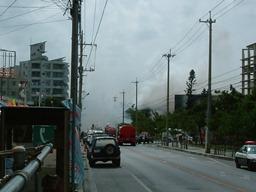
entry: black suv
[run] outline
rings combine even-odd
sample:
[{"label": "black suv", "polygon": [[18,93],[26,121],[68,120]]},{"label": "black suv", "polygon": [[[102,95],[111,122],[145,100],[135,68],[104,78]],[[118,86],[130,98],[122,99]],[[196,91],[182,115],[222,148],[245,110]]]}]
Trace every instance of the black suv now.
[{"label": "black suv", "polygon": [[104,136],[102,137],[96,137],[94,138],[87,154],[88,160],[89,160],[89,164],[92,168],[94,166],[97,161],[104,161],[102,162],[112,161],[113,165],[120,167],[120,149],[115,138],[114,137]]}]

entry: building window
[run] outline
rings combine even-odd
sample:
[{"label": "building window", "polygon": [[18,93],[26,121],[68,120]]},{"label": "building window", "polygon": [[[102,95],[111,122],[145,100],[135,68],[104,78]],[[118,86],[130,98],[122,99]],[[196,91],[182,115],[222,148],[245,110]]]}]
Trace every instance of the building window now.
[{"label": "building window", "polygon": [[48,88],[46,89],[45,90],[46,95],[51,95],[51,89]]},{"label": "building window", "polygon": [[45,63],[44,65],[45,69],[51,69],[51,67],[50,63]]},{"label": "building window", "polygon": [[40,92],[40,88],[32,88],[32,94],[38,94]]},{"label": "building window", "polygon": [[13,81],[12,84],[14,86],[16,86],[16,81]]},{"label": "building window", "polygon": [[63,73],[61,72],[53,72],[53,77],[55,78],[59,78],[63,77]]},{"label": "building window", "polygon": [[38,71],[32,71],[32,75],[30,76],[35,77],[41,77],[41,73]]},{"label": "building window", "polygon": [[51,86],[51,80],[45,80],[45,85],[47,86]]},{"label": "building window", "polygon": [[1,79],[0,84],[0,85],[4,86],[6,83],[5,79]]},{"label": "building window", "polygon": [[40,63],[32,63],[32,64],[31,68],[34,69],[40,69]]},{"label": "building window", "polygon": [[63,89],[53,89],[52,92],[53,90],[53,94],[63,94]]},{"label": "building window", "polygon": [[51,73],[52,72],[48,71],[46,72],[45,73],[46,78],[47,77],[51,77]]},{"label": "building window", "polygon": [[32,86],[40,86],[40,80],[32,80]]},{"label": "building window", "polygon": [[53,82],[53,86],[63,86],[64,85],[63,81],[59,80],[54,80]]},{"label": "building window", "polygon": [[12,96],[16,96],[16,92],[14,91],[12,91],[11,94]]},{"label": "building window", "polygon": [[64,64],[53,64],[53,69],[56,70],[60,70],[64,69]]}]

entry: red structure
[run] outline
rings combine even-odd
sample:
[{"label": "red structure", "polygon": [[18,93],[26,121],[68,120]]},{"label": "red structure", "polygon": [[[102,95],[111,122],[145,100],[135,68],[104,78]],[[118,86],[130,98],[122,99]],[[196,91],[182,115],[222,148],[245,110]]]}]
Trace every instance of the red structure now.
[{"label": "red structure", "polygon": [[134,126],[133,128],[133,126],[129,124],[124,124],[126,125],[121,125],[119,128],[118,142],[120,146],[121,145],[124,143],[129,143],[133,146],[137,145],[136,144],[136,131]]}]

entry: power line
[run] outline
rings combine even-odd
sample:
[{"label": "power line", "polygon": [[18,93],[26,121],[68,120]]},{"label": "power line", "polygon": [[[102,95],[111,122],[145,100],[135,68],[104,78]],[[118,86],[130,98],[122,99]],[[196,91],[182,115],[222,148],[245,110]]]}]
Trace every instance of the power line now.
[{"label": "power line", "polygon": [[244,0],[241,0],[241,1],[231,7],[221,14],[216,17],[217,19],[223,16],[233,9],[234,8],[240,5]]},{"label": "power line", "polygon": [[179,54],[186,50],[188,48],[196,41],[202,36],[205,31],[205,29],[203,30],[193,39],[188,40],[191,42],[187,42],[190,44],[187,45],[183,45],[185,46],[181,49],[176,51],[176,54]]},{"label": "power line", "polygon": [[[202,25],[194,31],[194,30],[194,29],[198,24],[198,22],[195,22],[192,26],[185,34],[173,47],[175,50],[177,55],[181,53],[187,49],[202,36],[205,30],[204,28],[202,31]],[[221,0],[210,10],[213,11],[222,5],[225,1],[226,0]],[[153,71],[155,66],[159,66],[157,65],[156,65],[152,67],[152,71]],[[200,18],[207,16],[205,15],[209,13],[207,13]],[[190,35],[193,31],[195,32],[191,35]],[[226,7],[227,6],[223,7],[226,8]],[[161,70],[160,68],[159,72]],[[219,13],[218,11],[217,13]]]},{"label": "power line", "polygon": [[53,23],[58,22],[62,22],[70,20],[68,19],[58,19],[60,20],[45,21],[30,23],[24,24],[10,25],[4,26],[4,28],[17,27],[29,26],[43,24]]},{"label": "power line", "polygon": [[[229,9],[230,5],[232,7],[231,5],[235,3],[235,2],[239,0],[233,0],[227,4],[219,10],[213,14],[213,17],[219,17],[217,16],[223,13],[221,12],[224,12]],[[244,0],[240,0],[238,1],[242,1]],[[240,5],[240,2],[239,3]]]},{"label": "power line", "polygon": [[14,2],[15,4],[17,0],[15,0],[3,11],[0,15],[0,17],[4,15],[7,11],[8,9],[14,5]]},{"label": "power line", "polygon": [[8,35],[8,34],[22,30],[31,26],[43,24],[55,23],[60,22],[68,21],[68,19],[64,20],[59,20],[44,22],[40,22],[28,24],[21,25],[17,25],[15,26],[20,26],[20,27],[13,30],[11,30],[5,33],[0,34],[0,36]]},{"label": "power line", "polygon": [[9,17],[4,19],[1,19],[0,22],[6,21],[19,17],[32,13],[46,8],[50,6],[44,6],[36,9],[34,9],[24,13],[18,14],[14,16]]},{"label": "power line", "polygon": [[[176,47],[182,43],[189,35],[198,24],[199,26],[198,21],[197,21],[192,25],[191,29],[190,27],[189,29],[181,39],[176,43],[175,44],[172,48],[172,49],[176,49]],[[210,11],[213,11],[214,10],[222,4],[225,0],[222,0],[214,6]],[[207,11],[207,13],[200,17],[201,18],[205,17],[208,13]],[[190,41],[191,37],[190,37],[188,41]],[[186,42],[182,44],[187,44]],[[196,34],[195,32],[194,35]],[[181,47],[183,47],[182,45]],[[198,30],[197,31],[198,33]]]},{"label": "power line", "polygon": [[92,35],[91,39],[92,37],[92,43],[93,41],[94,37],[93,39],[94,35],[95,26],[96,16],[97,4],[97,0],[93,0],[95,1],[94,8],[93,21],[93,27],[92,31]]},{"label": "power line", "polygon": [[[12,6],[8,8],[17,9],[32,9],[41,8],[45,6]],[[0,7],[5,8],[9,6],[0,5]],[[57,9],[54,7],[49,7],[49,9]]]},{"label": "power line", "polygon": [[153,74],[155,78],[155,74],[156,74],[163,70],[165,68],[161,67],[165,64],[161,62],[162,60],[162,56],[154,65],[151,69],[152,70],[148,70],[147,73],[144,73],[144,77],[141,78],[141,81],[144,82],[150,79],[152,79],[152,77],[153,77],[151,73],[153,73]]},{"label": "power line", "polygon": [[[237,71],[237,70],[241,68],[239,67],[234,69],[233,69],[229,71],[227,71],[223,73],[213,77],[212,79],[216,79],[230,73]],[[205,81],[199,83],[196,85],[204,84],[209,80],[205,80]]]},{"label": "power line", "polygon": [[[106,8],[108,1],[109,0],[106,0],[105,3],[101,16],[97,29],[96,33],[93,40],[92,44],[95,44],[99,31],[103,18]],[[91,56],[93,47],[93,45],[90,50],[90,51],[86,65],[86,68],[88,66]]]}]

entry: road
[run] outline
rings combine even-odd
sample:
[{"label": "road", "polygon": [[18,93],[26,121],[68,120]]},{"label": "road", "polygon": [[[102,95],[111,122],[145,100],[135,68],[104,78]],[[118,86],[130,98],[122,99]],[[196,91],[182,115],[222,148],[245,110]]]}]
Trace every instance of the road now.
[{"label": "road", "polygon": [[245,169],[239,169],[235,168],[234,162],[223,160],[219,160],[197,155],[194,155],[178,151],[161,149],[157,147],[144,145],[142,144],[135,147],[129,146],[122,146],[121,149],[121,168],[116,168],[108,163],[97,163],[94,168],[89,168],[88,173],[89,177],[90,191],[95,192],[170,192],[187,192],[191,191],[214,192],[227,192],[231,191],[238,192],[256,191],[255,187],[256,177],[256,172],[250,172]]}]

